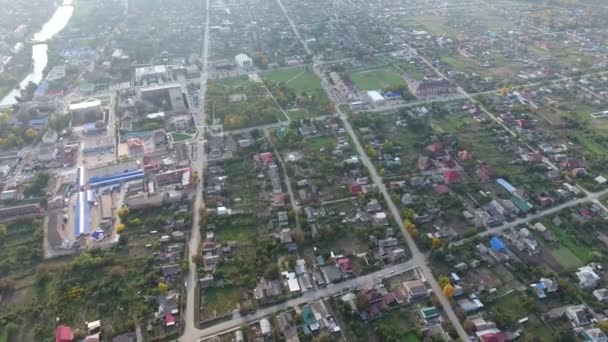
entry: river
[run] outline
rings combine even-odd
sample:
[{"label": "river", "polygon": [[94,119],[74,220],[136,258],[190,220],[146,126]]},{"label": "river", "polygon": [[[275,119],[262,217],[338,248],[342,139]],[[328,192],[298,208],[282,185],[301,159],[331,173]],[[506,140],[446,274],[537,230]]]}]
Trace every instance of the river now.
[{"label": "river", "polygon": [[[33,82],[37,84],[44,78],[43,71],[47,65],[48,61],[48,57],[47,52],[48,46],[45,42],[49,40],[66,27],[73,13],[74,9],[72,5],[73,0],[64,0],[63,5],[58,7],[51,18],[43,25],[42,29],[33,36],[32,41],[34,45],[32,47],[32,53],[33,67],[31,73],[26,76],[19,84],[19,88],[25,88],[29,82]],[[20,96],[20,89],[15,88],[0,101],[0,106],[7,106],[17,103],[16,97]]]}]

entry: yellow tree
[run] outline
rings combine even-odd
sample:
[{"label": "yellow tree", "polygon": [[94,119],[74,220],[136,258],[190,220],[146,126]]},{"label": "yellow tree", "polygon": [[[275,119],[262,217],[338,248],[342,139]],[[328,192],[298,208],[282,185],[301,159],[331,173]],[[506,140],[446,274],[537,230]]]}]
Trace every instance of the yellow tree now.
[{"label": "yellow tree", "polygon": [[30,141],[34,140],[38,135],[38,133],[35,129],[31,128],[30,128],[25,131],[25,138]]},{"label": "yellow tree", "polygon": [[431,248],[434,249],[438,249],[442,247],[443,246],[443,242],[440,238],[434,237],[431,240]]},{"label": "yellow tree", "polygon": [[169,285],[163,282],[159,282],[158,287],[161,293],[166,293],[169,289]]},{"label": "yellow tree", "polygon": [[116,228],[116,232],[117,234],[121,234],[125,229],[125,225],[123,223],[119,223],[121,224],[118,224]]},{"label": "yellow tree", "polygon": [[453,297],[455,293],[455,288],[449,283],[443,287],[443,294],[449,299],[453,298]]}]

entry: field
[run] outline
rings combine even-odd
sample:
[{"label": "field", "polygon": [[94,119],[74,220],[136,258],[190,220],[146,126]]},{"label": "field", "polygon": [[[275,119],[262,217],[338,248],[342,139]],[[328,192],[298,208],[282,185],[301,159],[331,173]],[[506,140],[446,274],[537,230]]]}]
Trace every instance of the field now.
[{"label": "field", "polygon": [[280,106],[287,111],[287,115],[292,119],[300,119],[314,117],[333,113],[333,108],[329,101],[318,77],[311,71],[307,69],[299,69],[297,70],[282,70],[270,72],[263,75],[264,82],[268,89],[273,95]]},{"label": "field", "polygon": [[192,137],[191,135],[182,133],[171,133],[171,135],[173,139],[174,142],[180,142],[191,139]]},{"label": "field", "polygon": [[230,82],[225,80],[219,81],[209,80],[205,106],[207,111],[212,115],[208,116],[211,124],[215,119],[223,124],[225,130],[231,130],[277,122],[285,119],[280,109],[269,95],[266,88],[261,84],[236,78]]},{"label": "field", "polygon": [[373,69],[354,71],[347,74],[355,85],[361,91],[376,90],[405,85],[405,81],[399,76],[398,76],[393,68],[382,68],[378,69]]},{"label": "field", "polygon": [[568,249],[576,258],[583,263],[587,263],[591,261],[592,257],[592,252],[591,248],[580,241],[571,236],[567,231],[552,224],[547,222],[543,223],[551,230],[560,241],[562,245]]},{"label": "field", "polygon": [[206,289],[204,292],[205,303],[203,305],[203,319],[219,316],[230,312],[236,309],[241,298],[243,289],[236,287],[217,287]]},{"label": "field", "polygon": [[318,78],[311,70],[299,69],[297,70],[282,70],[270,72],[263,75],[263,79],[280,83],[284,83],[295,90],[299,94],[304,93],[313,93],[322,90],[321,82]]},{"label": "field", "polygon": [[557,260],[564,269],[571,269],[582,266],[583,262],[574,254],[567,248],[563,246],[558,247],[560,248],[552,249],[550,251],[551,255]]}]

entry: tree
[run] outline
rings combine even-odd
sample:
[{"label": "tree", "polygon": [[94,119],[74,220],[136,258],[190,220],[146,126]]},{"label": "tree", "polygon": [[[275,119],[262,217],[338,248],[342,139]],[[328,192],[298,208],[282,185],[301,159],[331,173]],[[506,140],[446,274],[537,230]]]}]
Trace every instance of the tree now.
[{"label": "tree", "polygon": [[278,266],[279,265],[273,264],[269,266],[264,273],[264,277],[269,280],[275,280],[280,278],[280,270]]},{"label": "tree", "polygon": [[121,220],[123,222],[129,213],[129,209],[126,207],[120,207],[122,208],[118,209],[118,215]]},{"label": "tree", "polygon": [[116,228],[116,233],[118,234],[122,234],[120,233],[124,232],[125,228],[125,224],[121,223],[119,224],[118,224]]},{"label": "tree", "polygon": [[455,293],[455,288],[450,284],[448,284],[443,287],[443,294],[449,299],[453,298],[453,297]]},{"label": "tree", "polygon": [[406,229],[409,233],[414,239],[417,238],[418,234],[417,228],[415,224],[410,221],[411,220],[406,219],[405,221],[404,219],[404,225]]},{"label": "tree", "polygon": [[291,232],[292,238],[298,245],[299,245],[303,243],[304,239],[304,233],[301,228],[296,228]]},{"label": "tree", "polygon": [[443,246],[443,242],[440,238],[434,237],[431,240],[431,249],[438,249],[442,247]]},{"label": "tree", "polygon": [[469,334],[470,334],[474,333],[476,329],[475,326],[475,325],[471,320],[467,319],[463,322],[463,327],[465,331]]},{"label": "tree", "polygon": [[203,255],[200,254],[196,254],[192,256],[192,262],[197,265],[197,267],[203,266],[204,264],[204,259]]},{"label": "tree", "polygon": [[439,276],[438,280],[441,287],[443,289],[446,285],[451,284],[451,283],[450,279],[446,276]]},{"label": "tree", "polygon": [[163,282],[159,282],[158,287],[161,293],[167,293],[169,289],[169,285]]},{"label": "tree", "polygon": [[370,303],[369,299],[366,294],[362,291],[361,291],[357,293],[356,300],[356,305],[359,311],[366,311],[370,308]]},{"label": "tree", "polygon": [[607,332],[608,332],[608,320],[605,319],[597,322],[597,325],[602,331]]},{"label": "tree", "polygon": [[38,137],[38,133],[35,129],[31,128],[28,128],[24,133],[25,140],[29,142],[33,141]]}]

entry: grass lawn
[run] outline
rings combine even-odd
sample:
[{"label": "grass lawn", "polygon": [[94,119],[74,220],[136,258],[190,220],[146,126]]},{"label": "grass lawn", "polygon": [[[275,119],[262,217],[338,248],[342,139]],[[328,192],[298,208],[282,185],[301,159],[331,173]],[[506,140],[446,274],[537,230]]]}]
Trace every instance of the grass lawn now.
[{"label": "grass lawn", "polygon": [[544,341],[548,342],[553,341],[555,341],[555,337],[552,331],[546,325],[542,324],[532,329],[526,330],[525,329],[524,336],[525,334],[524,340],[528,340],[527,336],[533,338],[530,340]]},{"label": "grass lawn", "polygon": [[588,138],[582,134],[576,134],[575,136],[578,142],[589,152],[598,156],[606,156],[606,151],[604,147],[596,142]]},{"label": "grass lawn", "polygon": [[0,342],[7,342],[8,340],[8,332],[4,327],[0,327]]},{"label": "grass lawn", "polygon": [[301,69],[297,70],[280,70],[264,74],[264,79],[274,81],[279,83],[284,82],[290,87],[293,88],[299,95],[303,92],[309,93],[313,93],[319,90],[322,90],[322,86],[320,81],[316,75],[312,71]]},{"label": "grass lawn", "polygon": [[399,334],[403,341],[413,342],[421,340],[410,330],[415,328],[414,322],[410,319],[414,313],[411,311],[404,312],[400,310],[394,310],[376,320],[372,321],[370,329],[376,331],[381,330],[394,332]]},{"label": "grass lawn", "polygon": [[373,69],[357,71],[348,74],[351,79],[359,90],[363,91],[383,89],[388,87],[404,85],[405,81],[399,76],[398,76],[393,68],[384,68],[380,69]]},{"label": "grass lawn", "polygon": [[440,118],[438,118],[435,122],[444,133],[455,133],[465,125],[470,123],[470,119],[466,118],[461,119],[457,118],[452,115],[445,115]]},{"label": "grass lawn", "polygon": [[579,267],[583,265],[583,262],[567,248],[563,246],[558,247],[560,248],[552,249],[550,251],[551,255],[561,264],[564,269],[571,269]]},{"label": "grass lawn", "polygon": [[241,299],[242,289],[238,287],[217,287],[211,288],[205,290],[203,295],[205,300],[203,307],[204,312],[203,313],[204,319],[213,317],[228,313],[237,308],[237,305]]},{"label": "grass lawn", "polygon": [[317,138],[314,138],[310,140],[307,140],[306,146],[303,147],[306,149],[312,151],[318,151],[322,148],[325,148],[336,145],[336,141],[335,137],[321,137]]},{"label": "grass lawn", "polygon": [[560,241],[562,245],[566,248],[583,263],[587,263],[591,261],[591,255],[592,251],[591,248],[584,243],[571,236],[567,231],[552,224],[547,222],[543,223],[551,230]]},{"label": "grass lawn", "polygon": [[171,133],[174,142],[179,142],[191,139],[192,137],[191,135],[182,133]]},{"label": "grass lawn", "polygon": [[309,111],[307,109],[303,109],[297,108],[299,109],[295,109],[289,110],[287,112],[288,116],[293,120],[298,120],[308,118],[310,115]]},{"label": "grass lawn", "polygon": [[503,296],[492,302],[488,306],[488,311],[495,312],[500,312],[504,317],[509,319],[512,322],[516,322],[529,314],[529,310],[524,307],[525,299],[523,296],[516,292],[512,292],[508,294]]}]

